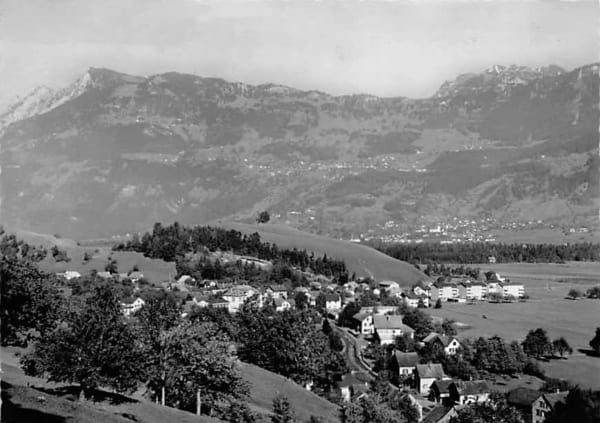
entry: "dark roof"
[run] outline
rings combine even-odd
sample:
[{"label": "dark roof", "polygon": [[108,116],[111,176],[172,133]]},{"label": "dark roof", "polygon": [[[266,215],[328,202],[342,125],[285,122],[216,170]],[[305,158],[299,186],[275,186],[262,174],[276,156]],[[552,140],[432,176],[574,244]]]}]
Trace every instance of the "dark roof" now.
[{"label": "dark roof", "polygon": [[568,390],[563,392],[554,393],[548,394],[544,394],[544,397],[553,409],[557,402],[563,402],[565,401],[568,394]]},{"label": "dark roof", "polygon": [[270,285],[269,288],[274,292],[287,292],[285,285]]},{"label": "dark roof", "polygon": [[209,298],[208,301],[211,304],[215,304],[228,303],[228,301],[221,297],[211,297],[213,298]]},{"label": "dark roof", "polygon": [[454,384],[459,395],[470,395],[486,393],[490,393],[491,391],[487,381],[483,380],[479,380],[477,381],[458,381],[454,383]]},{"label": "dark roof", "polygon": [[366,381],[360,379],[363,379],[360,374],[356,374],[350,373],[351,374],[346,374],[339,383],[338,385],[341,389],[341,387],[345,387],[357,385],[366,385]]},{"label": "dark roof", "polygon": [[417,352],[410,352],[406,353],[399,351],[394,351],[394,355],[399,367],[415,367],[419,362],[419,358]]},{"label": "dark roof", "polygon": [[340,300],[340,296],[337,294],[326,294],[325,299],[326,297],[326,301],[338,301]]},{"label": "dark roof", "polygon": [[452,380],[437,380],[433,382],[432,387],[433,389],[433,385],[435,385],[440,393],[449,393],[450,385],[451,385],[455,382]]},{"label": "dark roof", "polygon": [[358,313],[352,316],[352,318],[360,322],[361,322],[371,315],[371,313],[361,312]]},{"label": "dark roof", "polygon": [[428,343],[432,342],[436,339],[438,339],[442,343],[444,347],[447,347],[452,341],[456,337],[450,337],[443,335],[441,335],[435,332],[431,332],[430,334],[426,336],[423,340],[424,343]]},{"label": "dark roof", "polygon": [[420,364],[415,367],[418,373],[420,378],[430,378],[441,379],[446,377],[442,365],[438,363],[430,363],[426,364]]},{"label": "dark roof", "polygon": [[449,413],[453,411],[453,407],[436,406],[426,415],[424,417],[421,423],[436,423],[439,421]]},{"label": "dark roof", "polygon": [[507,402],[513,405],[525,407],[529,407],[541,396],[541,392],[530,388],[520,387],[512,390],[508,393]]}]

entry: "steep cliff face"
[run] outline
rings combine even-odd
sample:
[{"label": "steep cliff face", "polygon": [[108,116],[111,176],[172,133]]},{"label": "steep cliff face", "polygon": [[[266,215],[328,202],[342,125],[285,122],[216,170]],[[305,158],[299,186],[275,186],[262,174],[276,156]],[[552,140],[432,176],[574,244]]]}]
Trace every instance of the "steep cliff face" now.
[{"label": "steep cliff face", "polygon": [[68,87],[56,91],[40,88],[11,107],[1,117],[2,221],[40,231],[86,236],[145,229],[158,220],[197,223],[221,217],[244,218],[268,207],[275,214],[312,209],[314,218],[296,223],[306,229],[340,230],[383,223],[391,219],[410,225],[427,218],[491,215],[499,219],[536,218],[560,220],[593,215],[598,193],[598,64],[567,71],[555,66],[538,69],[495,66],[479,74],[465,75],[444,84],[430,99],[382,98],[366,95],[336,96],[271,84],[257,86],[176,73],[142,77],[127,75],[105,69],[92,69]]}]

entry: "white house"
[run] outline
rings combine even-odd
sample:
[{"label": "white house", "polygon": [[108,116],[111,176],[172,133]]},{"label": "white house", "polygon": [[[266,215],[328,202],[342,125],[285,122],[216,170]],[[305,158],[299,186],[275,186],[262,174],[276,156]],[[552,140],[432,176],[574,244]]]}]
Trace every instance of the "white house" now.
[{"label": "white house", "polygon": [[372,335],[374,331],[373,321],[373,317],[372,313],[363,312],[359,312],[352,317],[358,324],[358,328],[361,334],[366,335]]},{"label": "white house", "polygon": [[429,346],[435,342],[439,342],[443,348],[446,355],[452,355],[456,354],[461,345],[457,338],[441,335],[435,332],[432,332],[421,341]]},{"label": "white house", "polygon": [[460,405],[475,403],[482,403],[488,401],[491,391],[491,389],[486,380],[479,380],[475,381],[455,381],[449,386],[450,398],[455,404]]},{"label": "white house", "polygon": [[429,307],[430,302],[429,301],[429,297],[424,294],[420,295],[416,295],[412,293],[409,292],[408,294],[403,294],[402,300],[409,306],[415,308],[419,307],[419,301],[421,301],[422,302],[424,307]]},{"label": "white house", "polygon": [[373,321],[374,331],[379,338],[381,344],[384,345],[393,343],[395,338],[402,335],[407,334],[413,339],[414,334],[414,330],[408,326],[402,323],[402,316],[398,315],[373,315]]},{"label": "white house", "polygon": [[123,314],[127,317],[131,316],[133,314],[142,308],[145,303],[145,301],[139,297],[138,297],[131,303],[121,303],[121,310]]},{"label": "white house", "polygon": [[246,301],[253,296],[259,294],[257,290],[248,285],[234,285],[221,297],[228,302],[228,309],[230,313],[236,313]]},{"label": "white house", "polygon": [[67,270],[62,275],[66,280],[70,280],[72,279],[81,277],[81,274],[79,273],[80,272]]},{"label": "white house", "polygon": [[287,299],[283,298],[276,298],[272,301],[274,301],[275,310],[279,312],[291,309],[292,308],[291,304]]},{"label": "white house", "polygon": [[333,293],[331,294],[326,294],[325,296],[326,304],[326,308],[327,310],[338,311],[341,309],[342,305],[341,299],[340,295]]}]

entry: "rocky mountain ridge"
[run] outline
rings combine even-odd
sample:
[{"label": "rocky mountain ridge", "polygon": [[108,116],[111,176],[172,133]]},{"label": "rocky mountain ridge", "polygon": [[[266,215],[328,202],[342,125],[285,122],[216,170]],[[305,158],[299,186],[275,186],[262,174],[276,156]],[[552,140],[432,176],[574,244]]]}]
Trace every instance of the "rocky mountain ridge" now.
[{"label": "rocky mountain ridge", "polygon": [[300,228],[341,236],[378,229],[391,220],[401,227],[411,227],[424,221],[452,217],[492,216],[499,221],[540,218],[558,223],[592,219],[598,196],[598,64],[593,64],[569,71],[553,66],[537,69],[495,66],[477,75],[461,75],[454,81],[444,83],[433,97],[427,99],[383,98],[367,95],[332,96],[318,91],[305,91],[274,84],[252,85],[171,72],[147,77],[133,76],[95,67],[67,88],[54,92],[41,89],[10,109],[1,118],[3,221],[41,232],[57,230],[71,236],[92,236],[147,229],[155,220],[200,223],[218,218],[250,219],[262,208]]}]

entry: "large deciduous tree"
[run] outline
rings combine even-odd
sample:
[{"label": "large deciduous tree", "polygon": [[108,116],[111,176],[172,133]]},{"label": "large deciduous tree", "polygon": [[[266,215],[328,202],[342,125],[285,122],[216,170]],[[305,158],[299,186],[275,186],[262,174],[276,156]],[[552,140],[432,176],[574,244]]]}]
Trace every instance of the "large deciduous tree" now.
[{"label": "large deciduous tree", "polygon": [[599,327],[597,328],[596,329],[595,336],[589,342],[589,344],[595,354],[595,355],[600,356],[600,327]]},{"label": "large deciduous tree", "polygon": [[538,328],[534,330],[530,330],[522,344],[523,350],[528,356],[532,356],[538,359],[543,357],[552,351],[552,345],[547,335],[546,331],[542,328]]},{"label": "large deciduous tree", "polygon": [[[0,257],[0,268],[1,298],[2,304],[0,324],[0,332],[2,336],[2,345],[24,345],[36,335],[44,335],[49,331],[53,329],[60,315],[63,303],[62,299],[59,293],[57,280],[53,276],[40,271],[33,262],[21,256],[7,254]],[[24,254],[28,255],[29,250]]]},{"label": "large deciduous tree", "polygon": [[[234,346],[230,339],[212,323],[197,323],[186,321],[161,334],[160,339],[164,352],[167,371],[165,380],[166,392],[166,403],[181,409],[190,410],[207,409],[210,414],[223,405],[228,406],[234,402],[244,401],[248,394],[248,387],[240,372]],[[198,393],[201,401],[201,406],[197,403]]]}]

